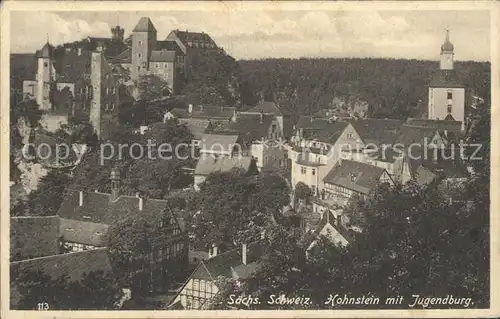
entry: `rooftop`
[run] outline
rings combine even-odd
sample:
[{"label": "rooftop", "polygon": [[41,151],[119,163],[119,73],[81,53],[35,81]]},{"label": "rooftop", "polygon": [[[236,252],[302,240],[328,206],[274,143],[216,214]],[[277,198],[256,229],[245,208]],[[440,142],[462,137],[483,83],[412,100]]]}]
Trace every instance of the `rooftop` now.
[{"label": "rooftop", "polygon": [[252,158],[245,156],[238,156],[226,158],[226,157],[217,158],[213,156],[209,155],[210,156],[201,156],[196,166],[194,174],[199,175],[206,176],[216,172],[229,172],[234,169],[242,169],[246,171],[250,170],[252,163]]},{"label": "rooftop", "polygon": [[58,216],[26,216],[24,217],[10,217],[10,252],[12,260],[19,260],[45,256],[59,254],[59,220]]},{"label": "rooftop", "polygon": [[132,32],[157,32],[157,31],[154,26],[149,17],[141,17],[134,29],[133,28]]},{"label": "rooftop", "polygon": [[117,220],[138,214],[144,215],[153,218],[160,212],[164,211],[167,206],[167,201],[155,199],[143,199],[143,207],[141,212],[139,209],[140,198],[133,196],[121,195],[115,202],[111,201],[111,195],[106,193],[90,192],[83,192],[83,202],[81,207],[79,204],[79,191],[73,190],[69,190],[65,195],[62,203],[59,209],[58,214],[61,218],[109,225]]},{"label": "rooftop", "polygon": [[369,194],[372,189],[376,186],[385,170],[381,168],[367,164],[348,160],[342,160],[333,167],[331,171],[327,174],[323,180],[326,183],[341,186],[359,193],[365,194]]}]

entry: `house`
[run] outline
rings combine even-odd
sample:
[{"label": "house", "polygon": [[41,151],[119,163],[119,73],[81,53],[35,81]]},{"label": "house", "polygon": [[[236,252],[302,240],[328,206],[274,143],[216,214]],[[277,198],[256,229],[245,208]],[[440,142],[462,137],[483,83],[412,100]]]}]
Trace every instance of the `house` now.
[{"label": "house", "polygon": [[331,199],[341,206],[347,206],[354,196],[358,196],[365,198],[373,191],[378,184],[384,183],[393,184],[393,182],[385,169],[367,164],[348,160],[340,160],[325,177],[323,181],[325,186],[321,194],[321,199]]},{"label": "house", "polygon": [[290,113],[283,109],[277,104],[271,101],[262,101],[254,107],[245,107],[237,113],[242,115],[247,114],[260,115],[258,114],[269,115],[274,116],[278,122],[280,135],[281,138],[288,139],[292,136],[293,132],[293,127]]},{"label": "house", "polygon": [[[118,106],[120,102],[118,93],[121,83],[112,70],[102,52],[83,51],[80,47],[77,51],[69,51],[60,56],[55,56],[53,47],[47,42],[42,49],[31,56],[34,62],[28,64],[26,72],[18,81],[22,81],[23,98],[35,100],[44,113],[40,122],[41,126],[47,130],[54,132],[63,125],[68,123],[68,117],[77,114],[82,114],[88,117],[99,137],[106,136],[111,128],[117,123]],[[20,60],[15,55],[10,58],[12,63],[21,63],[27,60],[24,54]]]},{"label": "house", "polygon": [[322,216],[320,221],[314,230],[309,232],[305,234],[303,242],[304,242],[306,249],[306,254],[309,254],[312,249],[317,245],[320,238],[324,238],[339,247],[346,247],[350,245],[354,240],[354,232],[349,230],[345,228],[341,221],[342,215],[335,216],[331,211],[326,211]]},{"label": "house", "polygon": [[310,117],[301,117],[297,124],[297,132],[295,138],[292,143],[292,148],[289,155],[291,160],[292,178],[291,176],[293,188],[297,183],[302,182],[308,186],[313,190],[313,194],[320,194],[324,186],[323,179],[340,158],[340,154],[344,151],[362,149],[364,145],[359,135],[356,131],[351,123],[324,119],[317,119]]},{"label": "house", "polygon": [[179,66],[183,69],[183,73],[187,75],[194,60],[199,54],[211,54],[221,52],[214,40],[205,32],[194,32],[186,30],[184,31],[176,29],[171,31],[165,39],[165,41],[172,41],[179,47],[182,53],[182,58],[179,62]]},{"label": "house", "polygon": [[468,179],[470,175],[465,164],[461,158],[458,150],[453,150],[454,154],[453,155],[452,150],[448,150],[449,153],[442,153],[430,154],[426,157],[423,148],[414,152],[413,156],[408,159],[408,168],[410,172],[410,175],[415,182],[420,185],[427,185],[435,181],[437,181],[446,187],[450,186],[454,184],[464,182]]},{"label": "house", "polygon": [[233,249],[223,253],[216,255],[205,261],[201,261],[175,297],[169,307],[171,309],[191,309],[195,310],[208,309],[211,305],[212,301],[219,291],[218,282],[217,281],[219,277],[231,278],[237,281],[251,277],[261,266],[260,258],[264,249],[264,247],[261,242],[256,242],[249,244],[242,244],[240,248]]},{"label": "house", "polygon": [[248,149],[255,160],[259,170],[265,167],[283,167],[286,165],[287,153],[284,147],[283,129],[280,123],[283,119],[272,114],[256,113],[241,113],[234,114],[230,121],[220,121],[212,124],[206,131],[213,133],[238,134],[241,140],[242,149]]},{"label": "house", "polygon": [[187,237],[176,216],[169,208],[166,200],[151,199],[138,196],[128,196],[120,193],[120,172],[114,168],[111,173],[111,193],[90,192],[71,190],[66,193],[58,212],[61,219],[61,239],[63,247],[68,250],[77,251],[89,249],[95,249],[105,244],[103,240],[109,226],[124,218],[142,215],[151,223],[155,223],[164,230],[167,235],[151,254],[144,257],[151,266],[146,270],[138,265],[139,269],[150,273],[150,280],[143,283],[143,288],[150,287],[150,289],[159,290],[163,288],[162,284],[182,274],[183,264],[187,262]]},{"label": "house", "polygon": [[[10,308],[17,308],[19,302],[21,297],[16,280],[18,274],[30,271],[40,271],[55,280],[63,276],[67,276],[69,282],[77,282],[83,279],[86,274],[99,271],[105,274],[112,273],[112,268],[106,247],[100,249],[62,254],[58,254],[34,258],[27,259],[10,263],[11,276],[10,281]],[[37,304],[33,305],[34,310]]]},{"label": "house", "polygon": [[16,261],[41,257],[46,256],[55,255],[60,253],[59,233],[59,216],[20,216],[20,217],[10,217],[10,257],[11,261]]},{"label": "house", "polygon": [[105,236],[108,230],[109,225],[101,223],[95,223],[69,219],[63,218],[59,218],[59,233],[62,240],[61,246],[63,251],[74,252],[95,249],[106,246],[106,241]]},{"label": "house", "polygon": [[251,157],[247,156],[222,157],[210,156],[201,156],[196,166],[194,174],[194,186],[195,190],[199,190],[201,186],[205,181],[210,174],[219,172],[222,173],[229,172],[233,170],[242,170],[248,174],[254,174],[257,170],[255,162]]}]

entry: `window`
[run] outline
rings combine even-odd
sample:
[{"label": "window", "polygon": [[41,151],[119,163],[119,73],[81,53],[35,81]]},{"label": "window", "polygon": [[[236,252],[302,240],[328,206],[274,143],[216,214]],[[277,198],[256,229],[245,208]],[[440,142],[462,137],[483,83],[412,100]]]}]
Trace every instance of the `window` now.
[{"label": "window", "polygon": [[452,107],[450,106],[447,107],[447,112],[450,113],[452,112]]},{"label": "window", "polygon": [[156,63],[155,66],[157,68],[159,68],[159,63]]},{"label": "window", "polygon": [[110,91],[110,89],[108,88],[106,88],[106,95],[109,95]]},{"label": "window", "polygon": [[48,62],[44,62],[44,67],[48,67]]},{"label": "window", "polygon": [[312,175],[314,176],[316,173],[316,169],[312,169]]},{"label": "window", "polygon": [[158,227],[162,228],[164,226],[163,219],[160,219],[158,223]]},{"label": "window", "polygon": [[452,99],[452,91],[448,91],[447,94],[447,99],[450,100]]},{"label": "window", "polygon": [[138,57],[140,58],[142,56],[141,53],[138,53]]},{"label": "window", "polygon": [[306,168],[305,167],[301,167],[301,174],[304,175],[306,174]]},{"label": "window", "polygon": [[137,69],[137,71],[140,71],[140,66],[138,66]]},{"label": "window", "polygon": [[109,110],[109,103],[105,103],[105,110]]},{"label": "window", "polygon": [[114,86],[112,89],[112,93],[115,94],[116,93],[116,89]]},{"label": "window", "polygon": [[142,42],[143,41],[139,40],[139,46],[142,46]]},{"label": "window", "polygon": [[348,134],[347,132],[347,138],[352,138],[353,136],[353,134],[349,132]]}]

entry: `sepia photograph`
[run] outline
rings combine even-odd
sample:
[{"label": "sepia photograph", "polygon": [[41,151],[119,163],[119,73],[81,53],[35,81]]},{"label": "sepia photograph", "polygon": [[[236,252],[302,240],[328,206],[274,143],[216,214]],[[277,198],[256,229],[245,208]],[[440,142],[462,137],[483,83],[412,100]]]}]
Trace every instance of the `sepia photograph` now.
[{"label": "sepia photograph", "polygon": [[2,4],[2,182],[2,314],[26,318],[115,317],[259,317],[450,316],[499,315],[498,276],[498,199],[494,194],[498,165],[498,106],[499,27],[497,2],[336,2],[156,2],[28,2]]}]

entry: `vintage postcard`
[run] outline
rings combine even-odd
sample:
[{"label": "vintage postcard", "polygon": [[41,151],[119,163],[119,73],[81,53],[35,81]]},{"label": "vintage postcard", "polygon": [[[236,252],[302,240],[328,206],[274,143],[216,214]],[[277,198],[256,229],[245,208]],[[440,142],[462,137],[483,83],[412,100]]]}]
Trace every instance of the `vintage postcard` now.
[{"label": "vintage postcard", "polygon": [[499,155],[499,3],[491,1],[425,2],[181,2],[12,2],[2,3],[1,22],[1,146],[1,248],[2,268],[1,309],[3,318],[53,318],[280,317],[494,317],[500,315],[499,278]]}]

